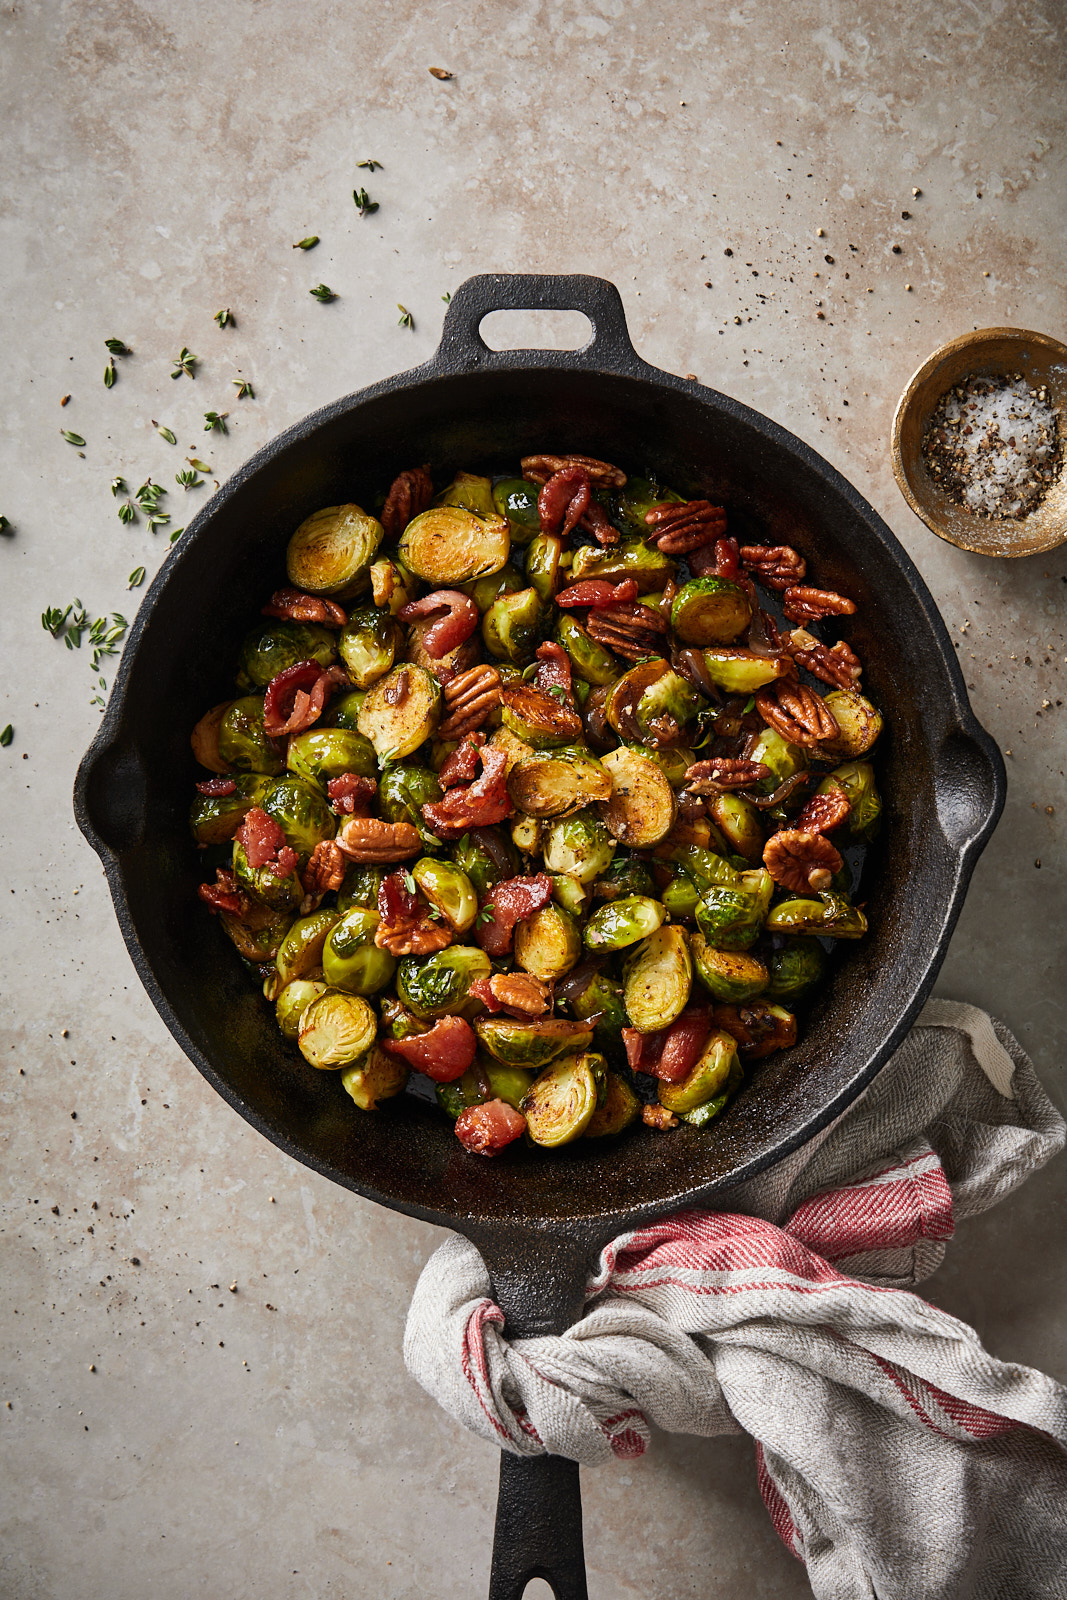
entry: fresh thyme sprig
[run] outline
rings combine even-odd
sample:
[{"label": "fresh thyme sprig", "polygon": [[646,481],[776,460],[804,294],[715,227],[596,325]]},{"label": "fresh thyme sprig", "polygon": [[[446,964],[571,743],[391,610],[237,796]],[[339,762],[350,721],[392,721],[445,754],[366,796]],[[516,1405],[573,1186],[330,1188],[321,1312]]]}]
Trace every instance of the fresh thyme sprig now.
[{"label": "fresh thyme sprig", "polygon": [[414,330],[415,324],[413,314],[405,307],[401,303],[397,303],[397,308],[401,313],[398,323],[399,326]]},{"label": "fresh thyme sprig", "polygon": [[367,169],[372,173],[376,170],[383,168],[383,164],[374,159],[366,159],[357,163],[357,169]]},{"label": "fresh thyme sprig", "polygon": [[220,414],[216,411],[208,411],[204,414],[204,431],[217,431],[227,435],[226,419],[230,413],[226,412]]},{"label": "fresh thyme sprig", "polygon": [[361,218],[374,213],[379,209],[379,203],[371,200],[365,188],[362,187],[353,191],[353,200]]},{"label": "fresh thyme sprig", "polygon": [[136,490],[136,498],[141,509],[149,513],[154,513],[158,508],[159,501],[167,492],[163,487],[155,484],[149,478]]},{"label": "fresh thyme sprig", "polygon": [[254,391],[251,381],[244,379],[238,378],[230,381],[232,385],[237,388],[237,399],[250,398],[254,398]]},{"label": "fresh thyme sprig", "polygon": [[129,492],[127,483],[124,477],[118,475],[111,481],[111,491],[114,497],[118,497],[121,494],[126,494]]},{"label": "fresh thyme sprig", "polygon": [[212,320],[216,322],[221,330],[230,326],[236,326],[236,320],[231,310],[227,307],[222,309],[215,313]]},{"label": "fresh thyme sprig", "polygon": [[139,565],[130,573],[127,586],[130,590],[138,588],[144,583],[146,575],[146,570],[143,565]]},{"label": "fresh thyme sprig", "polygon": [[337,294],[330,288],[323,283],[319,283],[318,285],[310,289],[309,293],[321,303],[328,303],[338,298]]},{"label": "fresh thyme sprig", "polygon": [[114,337],[105,338],[104,344],[110,355],[120,357],[125,357],[131,355],[132,351],[121,339]]},{"label": "fresh thyme sprig", "polygon": [[172,359],[174,368],[170,375],[172,379],[179,379],[183,374],[195,379],[195,367],[199,358],[183,346],[178,356]]},{"label": "fresh thyme sprig", "polygon": [[292,247],[303,251],[307,251],[315,247],[320,241],[319,236],[311,235],[295,243]]},{"label": "fresh thyme sprig", "polygon": [[203,480],[195,470],[183,470],[175,475],[175,481],[185,490],[202,486]]},{"label": "fresh thyme sprig", "polygon": [[124,524],[129,524],[135,522],[137,518],[137,513],[135,508],[131,499],[128,498],[117,507],[117,514],[120,521]]}]

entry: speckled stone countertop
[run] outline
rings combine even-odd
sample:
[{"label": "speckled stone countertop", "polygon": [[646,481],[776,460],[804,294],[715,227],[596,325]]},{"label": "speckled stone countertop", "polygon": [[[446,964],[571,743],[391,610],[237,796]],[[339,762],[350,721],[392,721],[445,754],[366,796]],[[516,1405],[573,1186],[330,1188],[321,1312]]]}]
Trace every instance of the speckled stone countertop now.
[{"label": "speckled stone countertop", "polygon": [[[895,400],[917,364],[943,339],[977,326],[1016,324],[1063,336],[1067,318],[1064,37],[1057,9],[1029,0],[684,5],[603,0],[299,5],[290,0],[164,6],[156,0],[6,0],[0,18],[4,158],[0,170],[4,374],[0,493],[4,663],[0,716],[15,732],[0,758],[3,805],[3,1086],[0,1592],[9,1600],[472,1596],[486,1590],[497,1465],[493,1451],[462,1434],[405,1375],[400,1342],[409,1290],[439,1235],[353,1198],[287,1159],[230,1113],[178,1052],[134,977],[97,862],[74,828],[70,802],[74,770],[98,718],[88,645],[70,653],[40,628],[40,612],[78,596],[91,613],[135,610],[127,574],[166,559],[167,540],[211,491],[174,483],[188,455],[207,460],[220,481],[266,440],[317,405],[426,358],[437,344],[445,295],[478,270],[589,271],[618,283],[639,353],[748,402],[814,445],[874,503],[916,560],[953,633],[977,713],[1006,752],[1008,810],[977,871],[937,992],[986,1006],[1013,1027],[1062,1104],[1067,551],[1001,564],[944,546],[904,506],[890,471],[889,433]],[[805,1572],[779,1545],[758,1497],[750,1442],[657,1436],[643,1460],[585,1475],[586,1539],[594,1600],[808,1594]],[[963,1225],[927,1295],[977,1326],[992,1352],[1065,1376],[1065,1166],[1058,1163],[990,1215]],[[164,484],[164,528],[119,522],[110,482]],[[133,348],[105,389],[106,336]],[[195,380],[169,375],[183,345],[200,357]],[[351,192],[364,184],[381,209],[360,219]],[[206,410],[229,412],[227,435],[203,431]],[[340,298],[322,306],[307,291],[323,280]]]}]

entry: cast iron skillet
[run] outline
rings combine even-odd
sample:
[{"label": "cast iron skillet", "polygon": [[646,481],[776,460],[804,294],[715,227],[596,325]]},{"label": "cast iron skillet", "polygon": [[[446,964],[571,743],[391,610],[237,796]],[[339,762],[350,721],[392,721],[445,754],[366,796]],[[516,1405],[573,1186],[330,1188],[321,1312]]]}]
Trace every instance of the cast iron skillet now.
[{"label": "cast iron skillet", "polygon": [[[210,1083],[244,1118],[292,1157],[367,1198],[467,1235],[483,1253],[511,1333],[559,1332],[580,1314],[587,1262],[612,1235],[682,1206],[713,1204],[721,1190],[769,1166],[820,1130],[858,1095],[903,1038],[936,977],[974,865],[1002,809],[1006,775],[997,748],[973,716],[947,631],[914,565],[874,510],[813,449],[733,399],[648,366],[631,347],[617,289],[596,277],[488,276],[469,279],[450,302],[440,348],[428,364],[324,407],[260,450],[201,511],[151,586],[132,629],[105,718],[77,776],[74,811],[83,833],[102,858],[120,925],[139,975],[173,1036]],[[682,492],[725,503],[744,538],[797,544],[811,559],[816,582],[849,593],[859,605],[846,630],[865,665],[865,686],[888,720],[879,755],[886,822],[869,878],[869,936],[844,948],[793,1049],[761,1063],[712,1130],[574,1144],[551,1154],[512,1147],[492,1162],[467,1156],[436,1109],[403,1096],[372,1116],[357,1114],[331,1074],[312,1071],[285,1040],[226,939],[197,906],[198,859],[185,822],[195,773],[187,736],[204,708],[230,695],[237,642],[283,574],[285,544],[299,521],[320,507],[353,500],[365,505],[400,470],[429,460],[439,483],[456,469],[514,471],[521,455],[546,450],[586,452],[639,471],[651,467]],[[559,1458],[520,1459],[503,1454],[490,1600],[517,1600],[531,1576],[545,1577],[562,1600],[586,1596],[577,1465]],[[583,311],[594,333],[581,351],[489,351],[478,330],[490,310],[548,308]]]}]

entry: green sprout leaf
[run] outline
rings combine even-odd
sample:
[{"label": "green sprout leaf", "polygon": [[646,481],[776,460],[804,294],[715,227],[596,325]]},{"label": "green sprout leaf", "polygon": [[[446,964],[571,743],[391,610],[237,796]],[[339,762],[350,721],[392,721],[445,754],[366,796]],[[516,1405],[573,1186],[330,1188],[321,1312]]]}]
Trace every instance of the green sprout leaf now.
[{"label": "green sprout leaf", "polygon": [[146,575],[146,568],[142,565],[137,567],[130,573],[127,587],[132,590],[138,588],[144,583]]},{"label": "green sprout leaf", "polygon": [[742,710],[742,715],[746,715],[754,709],[756,704],[755,696],[750,696]]},{"label": "green sprout leaf", "polygon": [[169,514],[159,513],[154,513],[147,518],[147,528],[149,532],[153,532],[159,527],[166,525],[170,520]]},{"label": "green sprout leaf", "polygon": [[177,438],[173,431],[168,427],[153,420],[153,426],[155,426],[158,434],[168,443],[172,445],[177,445]]},{"label": "green sprout leaf", "polygon": [[334,291],[323,283],[319,283],[318,285],[310,289],[309,293],[321,303],[328,303],[334,300],[338,297]]},{"label": "green sprout leaf", "polygon": [[495,914],[491,908],[485,908],[479,912],[476,920],[479,926],[495,921]]},{"label": "green sprout leaf", "polygon": [[398,323],[399,326],[414,330],[415,324],[413,314],[406,308],[401,303],[397,303],[397,308],[401,313]]},{"label": "green sprout leaf", "polygon": [[9,722],[0,733],[0,747],[5,748],[11,745],[14,735],[13,727]]},{"label": "green sprout leaf", "polygon": [[86,443],[85,439],[78,434],[67,430],[61,430],[62,436],[66,442],[78,448],[84,447]]},{"label": "green sprout leaf", "polygon": [[171,374],[171,379],[179,379],[183,374],[195,379],[195,366],[199,358],[183,346],[178,356],[172,360],[174,368]]},{"label": "green sprout leaf", "polygon": [[227,307],[220,310],[214,314],[213,319],[218,325],[221,330],[229,326],[236,326],[236,320],[231,310]]},{"label": "green sprout leaf", "polygon": [[104,386],[109,389],[115,385],[117,375],[116,368],[113,360],[107,364],[104,370],[103,378]]},{"label": "green sprout leaf", "polygon": [[131,350],[121,339],[114,337],[105,338],[105,347],[112,356],[124,357],[133,354]]},{"label": "green sprout leaf", "polygon": [[49,607],[42,615],[41,620],[43,628],[51,634],[53,638],[57,638],[71,613],[72,607],[68,605],[66,609],[61,611],[59,607]]},{"label": "green sprout leaf", "polygon": [[242,399],[248,397],[254,398],[254,390],[251,382],[247,380],[238,378],[231,381],[232,385],[237,388],[237,398]]},{"label": "green sprout leaf", "polygon": [[373,173],[374,170],[382,169],[383,164],[374,159],[366,159],[357,163],[357,169],[366,169]]},{"label": "green sprout leaf", "polygon": [[372,214],[379,209],[379,203],[372,201],[364,187],[353,191],[353,199],[360,217]]},{"label": "green sprout leaf", "polygon": [[450,292],[446,292],[441,296],[441,300],[446,303],[449,303],[452,297]]},{"label": "green sprout leaf", "polygon": [[208,411],[204,414],[204,431],[218,431],[224,434],[229,433],[226,424],[227,413],[219,413],[215,411]]},{"label": "green sprout leaf", "polygon": [[136,498],[142,509],[151,512],[157,511],[159,499],[168,491],[153,483],[150,477],[136,490]]}]

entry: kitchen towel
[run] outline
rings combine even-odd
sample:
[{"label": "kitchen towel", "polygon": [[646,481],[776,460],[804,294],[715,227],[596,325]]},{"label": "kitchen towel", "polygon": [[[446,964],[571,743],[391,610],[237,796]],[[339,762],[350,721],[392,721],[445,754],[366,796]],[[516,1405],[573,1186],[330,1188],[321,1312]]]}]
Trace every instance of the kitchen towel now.
[{"label": "kitchen towel", "polygon": [[908,1291],[938,1267],[957,1221],[990,1208],[1063,1147],[1066,1129],[1021,1048],[1003,1025],[971,1006],[933,999],[901,1047],[858,1100],[830,1127],[777,1166],[725,1194],[719,1210],[687,1210],[620,1236],[605,1248],[589,1281],[584,1316],[562,1335],[508,1341],[478,1251],[457,1236],[438,1249],[423,1271],[410,1308],[403,1350],[412,1375],[457,1421],[499,1447],[519,1454],[557,1453],[591,1466],[644,1453],[651,1421],[664,1430],[702,1435],[747,1432],[755,1439],[758,1484],[774,1526],[790,1550],[806,1563],[813,1593],[823,1600],[1026,1600],[1067,1595],[1067,1389],[1039,1371],[992,1358],[972,1329]]}]

